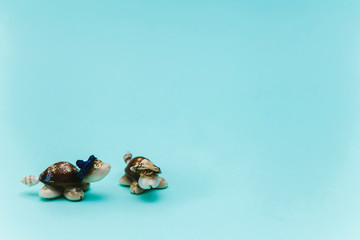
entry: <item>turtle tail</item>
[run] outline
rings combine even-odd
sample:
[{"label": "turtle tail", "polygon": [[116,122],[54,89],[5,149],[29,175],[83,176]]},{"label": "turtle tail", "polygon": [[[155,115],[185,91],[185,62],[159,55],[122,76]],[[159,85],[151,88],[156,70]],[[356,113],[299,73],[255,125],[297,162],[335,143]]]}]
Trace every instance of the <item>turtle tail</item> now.
[{"label": "turtle tail", "polygon": [[130,163],[129,162],[132,158],[132,154],[129,152],[127,152],[123,157],[123,158],[126,163]]},{"label": "turtle tail", "polygon": [[38,182],[39,184],[39,177],[31,176],[33,175],[29,175],[25,177],[20,181],[24,184],[30,187],[36,185]]}]

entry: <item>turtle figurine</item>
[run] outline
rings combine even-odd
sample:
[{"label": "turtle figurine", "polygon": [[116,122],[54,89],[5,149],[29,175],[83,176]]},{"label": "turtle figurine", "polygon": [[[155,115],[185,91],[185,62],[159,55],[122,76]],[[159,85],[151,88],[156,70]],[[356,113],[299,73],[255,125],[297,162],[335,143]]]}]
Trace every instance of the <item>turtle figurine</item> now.
[{"label": "turtle figurine", "polygon": [[84,196],[84,192],[88,190],[90,186],[90,182],[97,182],[104,178],[109,172],[111,167],[109,163],[104,163],[93,155],[91,155],[87,161],[77,160],[76,163],[79,169],[69,162],[59,162],[51,165],[37,177],[35,176],[29,175],[22,179],[21,182],[30,187],[36,185],[39,181],[45,184],[39,191],[39,197],[47,199],[53,199],[63,195],[66,199],[73,201],[81,200]]},{"label": "turtle figurine", "polygon": [[124,156],[124,160],[127,164],[125,170],[125,174],[119,180],[119,184],[126,186],[130,186],[130,192],[136,194],[140,194],[150,189],[155,189],[155,188],[159,189],[166,188],[168,185],[167,181],[163,178],[158,176],[161,172],[160,168],[153,164],[150,160],[146,158],[141,156],[133,158],[131,153],[127,152]]}]

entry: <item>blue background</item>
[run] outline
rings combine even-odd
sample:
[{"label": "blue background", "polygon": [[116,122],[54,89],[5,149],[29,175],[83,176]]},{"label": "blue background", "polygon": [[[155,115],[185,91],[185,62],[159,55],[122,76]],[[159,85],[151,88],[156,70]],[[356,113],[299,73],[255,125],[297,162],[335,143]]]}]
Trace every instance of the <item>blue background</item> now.
[{"label": "blue background", "polygon": [[[1,156],[0,239],[88,239],[277,239],[359,239],[360,202],[359,99],[360,1],[234,1],[81,1],[0,1],[0,152]],[[41,184],[28,188],[19,182],[27,174],[38,175],[53,162],[86,159],[91,153],[112,165],[111,173],[102,181],[94,184],[83,201],[74,203],[65,200],[41,201],[37,195]],[[128,150],[135,155],[144,155],[160,166],[169,184],[169,189],[154,191],[138,196],[129,193],[129,189],[117,184],[125,166],[121,156]]]}]

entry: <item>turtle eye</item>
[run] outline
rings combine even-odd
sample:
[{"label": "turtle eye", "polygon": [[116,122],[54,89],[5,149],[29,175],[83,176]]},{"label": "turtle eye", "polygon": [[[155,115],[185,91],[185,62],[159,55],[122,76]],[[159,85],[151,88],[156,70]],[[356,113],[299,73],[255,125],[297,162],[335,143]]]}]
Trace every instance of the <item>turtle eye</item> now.
[{"label": "turtle eye", "polygon": [[98,168],[102,166],[103,164],[104,163],[100,160],[96,160],[98,161],[95,161],[94,166],[94,168]]},{"label": "turtle eye", "polygon": [[142,175],[140,176],[145,175],[146,171],[140,171],[139,174]]},{"label": "turtle eye", "polygon": [[151,175],[153,172],[154,171],[148,170],[146,171],[146,175]]}]

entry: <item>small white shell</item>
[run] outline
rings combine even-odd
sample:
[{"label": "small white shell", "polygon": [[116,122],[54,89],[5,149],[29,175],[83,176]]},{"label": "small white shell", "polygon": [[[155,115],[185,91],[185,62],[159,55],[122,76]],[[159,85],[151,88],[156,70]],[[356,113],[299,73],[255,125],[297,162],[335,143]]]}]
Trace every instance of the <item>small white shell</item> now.
[{"label": "small white shell", "polygon": [[132,154],[129,152],[127,152],[124,156],[123,158],[126,163],[130,163],[129,162],[132,158]]},{"label": "small white shell", "polygon": [[24,184],[30,187],[36,185],[39,181],[39,177],[31,176],[33,175],[29,175],[25,177],[20,181]]},{"label": "small white shell", "polygon": [[158,187],[160,182],[160,178],[156,175],[153,175],[149,176],[141,176],[138,181],[140,187],[143,189],[157,188]]}]

